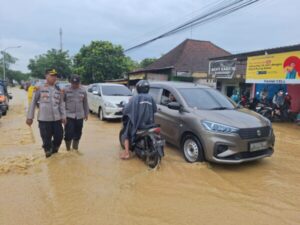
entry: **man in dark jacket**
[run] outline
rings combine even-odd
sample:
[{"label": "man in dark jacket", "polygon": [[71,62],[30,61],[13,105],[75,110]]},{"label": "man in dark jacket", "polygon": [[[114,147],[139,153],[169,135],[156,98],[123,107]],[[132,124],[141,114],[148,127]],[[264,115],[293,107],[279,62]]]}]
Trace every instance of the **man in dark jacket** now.
[{"label": "man in dark jacket", "polygon": [[128,159],[130,156],[129,149],[130,143],[134,142],[137,130],[153,127],[154,123],[154,113],[158,110],[155,102],[151,95],[148,94],[150,87],[149,81],[142,80],[137,83],[136,88],[138,94],[130,99],[129,103],[125,106],[123,111],[123,115],[126,120],[125,130],[122,137],[122,141],[124,142],[125,150],[121,155],[121,159]]}]

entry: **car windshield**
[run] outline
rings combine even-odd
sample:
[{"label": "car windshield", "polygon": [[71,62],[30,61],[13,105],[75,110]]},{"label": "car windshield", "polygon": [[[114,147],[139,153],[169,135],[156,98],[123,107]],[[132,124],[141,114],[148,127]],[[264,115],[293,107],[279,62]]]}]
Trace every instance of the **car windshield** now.
[{"label": "car windshield", "polygon": [[128,88],[124,86],[102,86],[102,91],[103,95],[108,96],[132,96],[132,94]]},{"label": "car windshield", "polygon": [[233,109],[237,107],[225,96],[218,91],[214,89],[208,88],[181,88],[183,89],[179,89],[179,91],[185,100],[189,107],[205,110],[218,110]]}]

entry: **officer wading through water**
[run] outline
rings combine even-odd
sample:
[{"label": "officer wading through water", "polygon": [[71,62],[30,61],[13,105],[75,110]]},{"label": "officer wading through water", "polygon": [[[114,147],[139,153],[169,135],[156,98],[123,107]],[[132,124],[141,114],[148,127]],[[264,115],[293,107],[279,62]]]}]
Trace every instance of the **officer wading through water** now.
[{"label": "officer wading through water", "polygon": [[43,142],[43,146],[46,156],[49,157],[53,154],[57,153],[61,144],[63,137],[63,129],[62,124],[66,124],[66,118],[65,105],[63,99],[63,94],[55,84],[57,79],[57,72],[53,69],[49,69],[51,70],[46,70],[46,84],[43,86],[38,88],[35,92],[31,103],[28,112],[26,123],[30,126],[32,125],[36,106],[39,104],[38,120],[39,124],[40,134]]},{"label": "officer wading through water", "polygon": [[89,108],[87,98],[87,94],[84,88],[80,84],[80,79],[78,75],[73,75],[70,80],[71,86],[64,90],[64,98],[66,106],[67,123],[65,127],[65,141],[67,150],[70,150],[72,143],[72,147],[74,150],[78,150],[79,143],[82,133],[83,123],[83,119],[87,120],[88,118]]}]

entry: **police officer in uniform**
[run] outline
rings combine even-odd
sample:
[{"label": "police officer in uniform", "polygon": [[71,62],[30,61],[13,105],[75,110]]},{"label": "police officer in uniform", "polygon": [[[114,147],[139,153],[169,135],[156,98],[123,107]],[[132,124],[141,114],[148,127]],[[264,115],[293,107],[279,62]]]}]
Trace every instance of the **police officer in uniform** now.
[{"label": "police officer in uniform", "polygon": [[32,125],[36,106],[39,104],[38,120],[39,124],[40,133],[43,143],[43,147],[47,158],[53,154],[57,153],[61,144],[63,137],[63,129],[62,124],[65,124],[66,122],[65,104],[63,98],[63,94],[58,88],[55,84],[57,80],[57,72],[53,69],[47,69],[46,72],[46,84],[38,88],[35,92],[30,106],[28,111],[26,123],[30,126]]},{"label": "police officer in uniform", "polygon": [[71,145],[74,150],[78,150],[79,142],[82,134],[83,122],[84,118],[86,121],[88,118],[89,108],[87,98],[87,94],[84,88],[80,84],[80,77],[77,75],[73,75],[70,79],[71,86],[66,88],[64,91],[64,98],[66,105],[66,109],[67,123],[65,127],[65,141],[67,150],[71,150]]}]

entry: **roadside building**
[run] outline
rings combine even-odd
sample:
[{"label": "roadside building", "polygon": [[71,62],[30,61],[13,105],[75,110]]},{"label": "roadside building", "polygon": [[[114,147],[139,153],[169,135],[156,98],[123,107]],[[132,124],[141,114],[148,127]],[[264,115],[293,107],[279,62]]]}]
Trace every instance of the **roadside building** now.
[{"label": "roadside building", "polygon": [[143,79],[164,81],[173,80],[193,82],[203,83],[209,85],[214,86],[214,83],[207,79],[207,74],[209,63],[209,58],[217,57],[219,56],[230,55],[230,53],[223,49],[208,41],[203,41],[197,40],[187,39],[176,47],[164,55],[152,64],[145,68],[130,72],[128,75],[129,82],[129,86],[134,86],[139,80]]},{"label": "roadside building", "polygon": [[229,97],[236,91],[241,94],[245,94],[252,98],[258,98],[262,91],[263,92],[267,93],[270,100],[279,89],[282,89],[290,95],[292,96],[292,101],[291,110],[295,112],[300,112],[300,45],[293,45],[291,46],[281,47],[237,54],[211,58],[209,64],[210,65],[207,79],[213,80],[215,82],[218,89]]},{"label": "roadside building", "polygon": [[103,82],[107,83],[122,84],[127,86],[128,84],[128,78],[119,78],[121,79],[106,80]]}]

